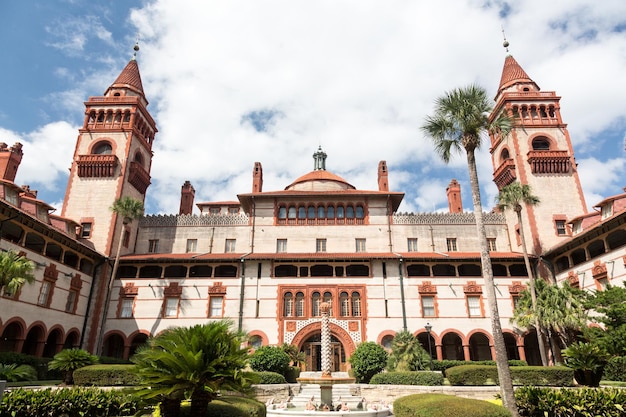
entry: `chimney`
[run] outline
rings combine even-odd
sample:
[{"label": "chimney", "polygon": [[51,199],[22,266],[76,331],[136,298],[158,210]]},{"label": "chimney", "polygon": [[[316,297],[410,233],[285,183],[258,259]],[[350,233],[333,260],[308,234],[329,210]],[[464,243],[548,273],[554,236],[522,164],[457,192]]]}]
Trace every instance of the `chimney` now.
[{"label": "chimney", "polygon": [[388,173],[387,168],[386,161],[380,161],[378,167],[378,181],[379,191],[389,191],[388,180]]},{"label": "chimney", "polygon": [[195,190],[191,184],[189,180],[186,180],[181,189],[181,196],[179,214],[182,215],[188,215],[192,214],[195,194]]},{"label": "chimney", "polygon": [[255,162],[253,172],[253,183],[252,192],[255,193],[259,192],[258,193],[262,192],[263,180],[263,173],[262,166],[260,162]]},{"label": "chimney", "polygon": [[18,142],[9,149],[6,143],[2,142],[0,145],[0,177],[1,179],[13,182],[14,180],[23,155],[22,148],[22,144]]},{"label": "chimney", "polygon": [[461,213],[463,210],[461,196],[461,190],[460,185],[456,179],[452,179],[450,183],[446,189],[446,193],[448,198],[449,208],[449,213]]}]

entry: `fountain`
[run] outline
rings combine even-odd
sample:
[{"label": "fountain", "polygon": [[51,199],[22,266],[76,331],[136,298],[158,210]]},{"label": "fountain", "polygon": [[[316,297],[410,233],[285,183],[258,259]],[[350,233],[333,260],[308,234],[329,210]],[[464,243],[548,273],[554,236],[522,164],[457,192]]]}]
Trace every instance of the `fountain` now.
[{"label": "fountain", "polygon": [[[267,417],[296,417],[306,415],[337,417],[341,416],[378,417],[387,417],[390,413],[389,408],[378,404],[369,406],[363,398],[352,396],[348,384],[354,383],[355,379],[344,372],[331,372],[331,337],[329,321],[330,304],[325,302],[320,305],[321,317],[321,372],[303,372],[297,380],[301,385],[300,393],[288,403],[279,405],[271,404],[267,405]],[[336,394],[337,401],[333,403],[333,394]]]}]

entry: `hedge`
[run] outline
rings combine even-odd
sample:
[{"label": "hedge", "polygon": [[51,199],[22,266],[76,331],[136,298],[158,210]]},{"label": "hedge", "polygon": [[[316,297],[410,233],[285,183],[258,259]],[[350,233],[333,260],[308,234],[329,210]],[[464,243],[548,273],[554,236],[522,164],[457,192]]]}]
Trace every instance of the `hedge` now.
[{"label": "hedge", "polygon": [[136,365],[110,364],[106,365],[100,364],[84,366],[83,368],[76,369],[73,374],[74,384],[81,386],[131,386],[138,385],[140,381],[138,376],[133,371]]},{"label": "hedge", "polygon": [[442,394],[414,394],[396,399],[393,404],[394,417],[469,417],[511,417],[510,412],[503,407],[486,401],[464,398]]},{"label": "hedge", "polygon": [[412,385],[435,386],[443,385],[444,380],[443,376],[440,372],[420,371],[413,371],[411,372],[385,372],[374,375],[370,381],[370,384],[393,385]]},{"label": "hedge", "polygon": [[[549,367],[535,366],[519,366],[510,368],[511,375],[514,385],[536,385],[559,386],[571,386],[573,383],[573,370],[563,366],[553,366]],[[479,365],[465,365],[451,368],[446,371],[446,375],[451,385],[465,385],[470,386],[493,385],[498,385],[498,380],[497,367],[493,366]]]},{"label": "hedge", "polygon": [[0,363],[5,364],[12,364],[21,365],[23,364],[32,366],[37,372],[37,380],[62,379],[63,375],[60,371],[48,370],[47,364],[52,358],[41,358],[36,356],[13,352],[0,352]]},{"label": "hedge", "polygon": [[[448,368],[464,365],[490,365],[495,366],[496,362],[492,360],[475,361],[455,360],[432,360],[433,370],[443,372],[445,376],[445,372]],[[509,360],[508,362],[509,366],[528,366],[528,363],[526,361],[518,360]]]},{"label": "hedge", "polygon": [[254,382],[258,384],[286,384],[287,382],[284,376],[280,374],[275,372],[271,372],[267,371],[268,372],[254,372],[253,375],[255,380]]},{"label": "hedge", "polygon": [[603,379],[613,381],[619,381],[626,382],[626,357],[621,356],[619,357],[614,357],[609,360],[604,369]]},{"label": "hedge", "polygon": [[518,388],[515,392],[516,404],[521,416],[534,417],[588,417],[592,416],[613,417],[623,417],[626,413],[626,391],[614,388],[564,388],[560,389],[527,386]]},{"label": "hedge", "polygon": [[117,416],[132,416],[140,410],[139,400],[133,396],[115,391],[107,391],[91,388],[49,389],[36,391],[20,389],[5,392],[0,409],[0,417],[63,416],[72,417],[87,416],[94,417]]},{"label": "hedge", "polygon": [[[264,404],[256,400],[238,396],[222,396],[217,399],[209,403],[207,413],[205,417],[266,417],[266,408]],[[190,402],[186,401],[182,403],[179,417],[190,417]],[[161,417],[160,412],[158,407],[156,407],[151,417]]]},{"label": "hedge", "polygon": [[288,383],[295,383],[297,382],[297,378],[300,376],[301,370],[299,367],[293,366],[289,366],[284,376]]}]

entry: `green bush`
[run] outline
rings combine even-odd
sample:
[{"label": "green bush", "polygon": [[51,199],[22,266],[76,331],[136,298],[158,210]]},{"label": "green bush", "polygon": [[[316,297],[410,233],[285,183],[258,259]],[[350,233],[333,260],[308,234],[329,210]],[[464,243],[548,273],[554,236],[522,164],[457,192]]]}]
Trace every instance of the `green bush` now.
[{"label": "green bush", "polygon": [[263,346],[255,350],[255,351],[250,357],[249,362],[250,366],[254,371],[261,372],[275,372],[284,375],[287,371],[289,367],[290,359],[288,355],[281,347],[273,346]]},{"label": "green bush", "polygon": [[[561,386],[571,386],[573,381],[574,374],[573,370],[566,367],[560,366],[543,367],[539,366],[518,366],[510,368],[511,376],[515,385],[538,385]],[[488,365],[464,365],[456,367],[450,368],[446,371],[446,375],[451,385],[465,385],[469,386],[492,385],[498,385],[498,380],[497,367]]]},{"label": "green bush", "polygon": [[64,372],[64,376],[63,379],[65,384],[69,385],[73,384],[73,372],[80,368],[97,363],[98,358],[87,351],[82,349],[64,349],[55,355],[53,359],[48,364],[48,368]]},{"label": "green bush", "polygon": [[623,417],[626,413],[626,391],[613,388],[605,388],[557,389],[542,387],[525,386],[518,388],[515,392],[516,404],[521,416],[536,417],[588,417],[592,416],[613,417]]},{"label": "green bush", "polygon": [[28,365],[33,367],[36,371],[38,380],[55,379],[61,379],[63,374],[59,371],[49,370],[47,365],[51,358],[41,358],[31,355],[13,352],[0,352],[0,363],[5,364]]},{"label": "green bush", "polygon": [[254,375],[255,383],[260,384],[286,384],[287,382],[284,376],[275,372],[271,372],[264,371],[260,372],[255,372]]},{"label": "green bush", "polygon": [[370,381],[370,384],[403,385],[413,385],[436,386],[443,385],[444,380],[443,376],[440,372],[420,371],[411,371],[407,372],[385,372],[379,373],[373,376]]},{"label": "green bush", "polygon": [[98,389],[88,388],[58,389],[53,390],[49,389],[36,391],[20,389],[5,392],[0,409],[0,417],[63,416],[73,417],[84,416],[96,417],[113,416],[132,416],[140,410],[138,399],[130,395],[121,393],[117,391],[106,391]]},{"label": "green bush", "polygon": [[622,356],[614,357],[610,359],[604,369],[604,379],[612,381],[619,381],[626,382],[626,357]]},{"label": "green bush", "polygon": [[[433,370],[438,371],[444,372],[444,376],[446,370],[452,367],[464,365],[496,365],[495,361],[491,360],[479,361],[450,360],[449,360],[433,360]],[[517,360],[509,360],[508,362],[509,366],[528,366],[527,361]]]},{"label": "green bush", "polygon": [[[264,404],[253,399],[235,396],[223,396],[209,403],[206,417],[266,417],[266,408]],[[190,417],[190,402],[182,402],[179,417]],[[151,417],[162,417],[158,407],[156,407]]]},{"label": "green bush", "polygon": [[23,381],[32,381],[37,379],[37,374],[35,368],[30,365],[20,364],[22,365],[12,364],[0,364],[0,380],[5,380],[10,382]]},{"label": "green bush", "polygon": [[130,360],[121,358],[105,356],[98,356],[98,362],[101,364],[130,364],[131,362]]},{"label": "green bush", "polygon": [[301,370],[299,367],[293,366],[289,366],[286,373],[285,374],[285,379],[290,383],[295,383],[297,382],[297,378],[300,376]]},{"label": "green bush", "polygon": [[359,383],[369,383],[370,379],[376,374],[382,371],[386,366],[388,355],[383,347],[374,342],[361,342],[348,361],[352,364],[351,365],[354,376]]},{"label": "green bush", "polygon": [[571,367],[574,371],[574,377],[579,384],[588,386],[597,387],[602,379],[604,368],[610,358],[604,349],[594,343],[584,342],[575,342],[562,351],[566,366]]},{"label": "green bush", "polygon": [[441,394],[414,394],[396,399],[393,404],[394,417],[469,417],[510,417],[510,412],[503,407],[484,401]]},{"label": "green bush", "polygon": [[73,376],[75,385],[86,386],[131,386],[140,384],[139,378],[134,371],[135,366],[131,364],[129,365],[118,364],[104,365],[101,364],[97,365],[92,365],[81,368],[74,371]]}]

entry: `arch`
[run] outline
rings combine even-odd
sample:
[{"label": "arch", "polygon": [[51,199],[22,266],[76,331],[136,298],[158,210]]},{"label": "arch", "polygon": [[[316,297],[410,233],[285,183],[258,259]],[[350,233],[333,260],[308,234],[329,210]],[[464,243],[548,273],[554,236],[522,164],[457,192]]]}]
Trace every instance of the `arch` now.
[{"label": "arch", "polygon": [[505,265],[501,264],[494,263],[492,266],[492,269],[494,276],[499,276],[506,277],[507,275],[507,269]]},{"label": "arch", "polygon": [[16,352],[21,349],[21,344],[24,339],[25,327],[23,320],[16,318],[10,320],[5,324],[2,332],[0,335],[0,352]]},{"label": "arch", "polygon": [[525,354],[526,361],[529,365],[534,366],[538,366],[542,365],[541,357],[537,337],[536,332],[534,329],[527,332],[523,337],[523,343]]},{"label": "arch", "polygon": [[103,339],[102,352],[103,356],[104,356],[122,359],[124,358],[125,337],[123,333],[115,331],[107,333]]},{"label": "arch", "polygon": [[446,264],[437,264],[432,266],[432,270],[433,276],[456,276],[456,269],[454,265]]},{"label": "arch", "polygon": [[455,331],[449,331],[444,333],[441,339],[442,351],[442,359],[446,360],[465,360],[463,346],[462,336]]},{"label": "arch", "polygon": [[21,352],[27,354],[35,356],[40,356],[42,355],[45,342],[46,329],[43,322],[37,321],[30,326],[26,334]]},{"label": "arch", "polygon": [[395,339],[396,331],[387,330],[380,333],[377,339],[377,343],[387,350],[390,351],[392,347],[391,342],[392,344],[394,337]]},{"label": "arch", "polygon": [[606,240],[607,245],[610,250],[613,250],[621,246],[626,245],[626,230],[623,229],[619,229],[614,231],[607,235]]},{"label": "arch", "polygon": [[411,265],[407,265],[407,276],[411,277],[416,276],[424,276],[429,277],[430,275],[430,266],[426,264],[409,264]]},{"label": "arch", "polygon": [[[257,348],[261,346],[264,346],[269,344],[269,339],[265,332],[264,332],[260,330],[253,330],[249,332],[248,331],[249,339],[249,346],[253,348]],[[256,344],[255,340],[258,340],[260,344]]]},{"label": "arch", "polygon": [[501,163],[508,159],[510,159],[510,153],[508,147],[504,146],[500,153],[500,161]]},{"label": "arch", "polygon": [[430,357],[435,360],[437,359],[437,354],[435,336],[437,335],[433,332],[428,332],[423,328],[416,336],[419,342],[425,351],[429,353]]},{"label": "arch", "polygon": [[148,340],[151,334],[147,331],[141,330],[135,332],[129,336],[128,340],[130,340],[130,344],[128,352],[128,356],[124,355],[126,359],[135,354],[138,348],[145,344]]},{"label": "arch", "polygon": [[505,347],[507,355],[507,360],[520,360],[519,351],[517,347],[518,343],[518,338],[516,334],[509,332],[504,331],[503,334],[505,343]]},{"label": "arch", "polygon": [[556,267],[556,273],[561,272],[569,268],[570,266],[569,258],[567,256],[558,257],[555,263]]},{"label": "arch", "polygon": [[599,239],[592,242],[587,246],[587,250],[590,258],[595,258],[593,257],[599,256],[605,253],[605,245],[603,240]]},{"label": "arch", "polygon": [[553,149],[554,145],[552,140],[546,136],[542,135],[538,135],[530,139],[530,149],[534,151],[547,151]]},{"label": "arch", "polygon": [[107,139],[98,139],[91,147],[90,154],[105,155],[109,155],[114,154],[114,141]]},{"label": "arch", "polygon": [[56,326],[48,332],[48,336],[46,340],[42,355],[43,357],[52,358],[55,354],[59,352],[63,346],[64,337],[62,328]]},{"label": "arch", "polygon": [[468,338],[470,354],[470,360],[475,361],[488,360],[492,360],[491,347],[491,337],[479,330],[471,332]]},{"label": "arch", "polygon": [[519,276],[522,277],[527,277],[528,273],[524,264],[513,264],[509,265],[509,270],[510,276],[515,277]]},{"label": "arch", "polygon": [[140,165],[145,168],[144,163],[145,159],[141,152],[139,151],[137,151],[134,157],[134,161]]},{"label": "arch", "polygon": [[73,328],[68,331],[65,337],[65,342],[64,340],[63,348],[66,349],[78,348],[80,339],[79,337],[79,333],[78,329]]},{"label": "arch", "polygon": [[585,250],[582,248],[581,248],[574,250],[571,254],[572,266],[574,266],[582,263],[586,261],[587,260]]},{"label": "arch", "polygon": [[[348,332],[339,326],[331,322],[329,325],[331,335],[336,337],[342,344],[345,351],[346,357],[350,357],[354,352],[356,348],[355,342],[353,341]],[[321,323],[318,321],[310,324],[301,329],[294,337],[291,344],[296,345],[298,349],[302,349],[304,341],[319,332],[321,332]]]},{"label": "arch", "polygon": [[458,272],[459,276],[468,277],[466,276],[474,277],[478,277],[482,276],[482,270],[480,266],[481,265],[473,264],[460,264],[458,267]]}]

